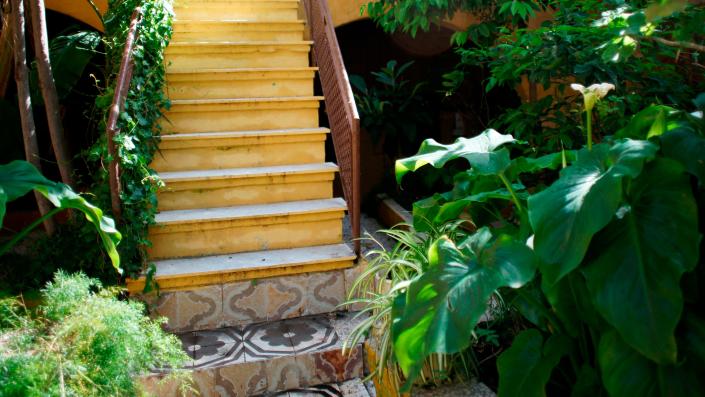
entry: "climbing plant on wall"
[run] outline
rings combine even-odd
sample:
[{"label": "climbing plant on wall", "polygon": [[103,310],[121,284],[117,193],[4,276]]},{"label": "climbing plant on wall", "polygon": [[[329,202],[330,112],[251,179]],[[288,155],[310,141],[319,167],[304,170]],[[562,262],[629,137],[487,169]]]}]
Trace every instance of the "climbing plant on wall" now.
[{"label": "climbing plant on wall", "polygon": [[[128,275],[140,272],[145,266],[145,248],[150,244],[147,235],[148,227],[153,223],[157,206],[156,193],[161,183],[155,172],[149,166],[157,149],[161,129],[159,123],[164,111],[170,106],[164,90],[166,74],[164,59],[164,54],[172,34],[173,0],[111,0],[104,19],[107,60],[107,78],[105,91],[97,100],[97,106],[103,110],[104,116],[103,129],[114,94],[115,85],[132,14],[137,7],[141,5],[143,17],[139,27],[134,53],[134,68],[132,80],[126,100],[124,111],[119,118],[118,125],[120,132],[115,139],[120,164],[122,189],[121,196],[123,215],[119,227],[124,237],[120,249],[125,269]],[[95,187],[96,193],[108,204],[109,198],[107,179],[107,169],[100,173]],[[92,152],[94,160],[108,158],[106,140],[103,136]]]}]

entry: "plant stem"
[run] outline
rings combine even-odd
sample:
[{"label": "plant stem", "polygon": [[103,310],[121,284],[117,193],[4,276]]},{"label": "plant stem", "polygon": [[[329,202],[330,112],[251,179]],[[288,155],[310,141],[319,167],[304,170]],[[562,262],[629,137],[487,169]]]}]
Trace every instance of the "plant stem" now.
[{"label": "plant stem", "polygon": [[587,116],[587,147],[590,152],[592,149],[592,140],[593,142],[592,135],[592,112],[593,111],[589,110],[586,112]]},{"label": "plant stem", "polygon": [[49,211],[49,212],[33,222],[33,223],[26,228],[21,231],[10,241],[4,245],[0,249],[0,256],[5,254],[15,245],[24,238],[34,229],[41,224],[47,219],[51,217],[62,210],[62,208],[55,208]]},{"label": "plant stem", "polygon": [[509,192],[515,205],[520,213],[524,213],[523,207],[520,202],[510,182],[506,177],[503,172],[499,174],[500,178]]}]

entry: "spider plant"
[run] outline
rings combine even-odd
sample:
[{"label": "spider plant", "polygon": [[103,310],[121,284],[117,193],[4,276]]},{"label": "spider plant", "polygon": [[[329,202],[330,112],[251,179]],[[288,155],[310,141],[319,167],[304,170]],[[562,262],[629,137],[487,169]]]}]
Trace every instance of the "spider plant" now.
[{"label": "spider plant", "polygon": [[[344,345],[345,350],[357,345],[368,335],[376,354],[374,369],[369,377],[381,380],[383,376],[389,376],[387,380],[395,390],[401,383],[401,372],[397,367],[392,353],[391,338],[392,305],[395,298],[406,289],[411,280],[423,273],[429,264],[428,251],[432,243],[442,236],[446,236],[455,241],[462,241],[468,232],[463,228],[468,221],[459,220],[440,225],[429,225],[428,230],[422,233],[416,231],[412,225],[403,223],[392,228],[378,231],[394,240],[393,248],[385,248],[381,241],[367,232],[364,239],[372,242],[377,247],[364,254],[368,264],[366,269],[356,280],[351,287],[346,305],[354,305],[363,309],[355,316],[364,318],[352,332]],[[467,374],[476,373],[476,363],[470,351],[470,355],[464,354],[450,356],[441,354],[430,356],[426,361],[420,384],[440,384],[456,372]]]}]

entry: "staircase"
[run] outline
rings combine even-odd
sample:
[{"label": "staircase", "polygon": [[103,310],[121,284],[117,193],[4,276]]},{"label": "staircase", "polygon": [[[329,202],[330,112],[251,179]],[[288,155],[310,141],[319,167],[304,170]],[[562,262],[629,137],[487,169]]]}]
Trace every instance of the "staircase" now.
[{"label": "staircase", "polygon": [[[334,395],[365,395],[353,380],[363,375],[361,346],[354,347],[348,356],[342,353],[342,344],[353,326],[351,314],[338,310],[359,270],[354,266],[356,255],[343,241],[343,220],[347,207],[344,200],[333,197],[332,185],[338,166],[325,162],[325,142],[330,131],[319,126],[318,114],[321,97],[313,96],[313,82],[317,69],[310,66],[309,57],[312,42],[304,40],[305,26],[299,0],[175,0],[174,37],[167,51],[167,88],[172,104],[164,119],[161,147],[152,165],[167,186],[158,194],[158,214],[149,234],[153,245],[147,252],[156,267],[155,278],[161,293],[142,295],[146,277],[127,282],[130,293],[146,301],[155,316],[167,317],[166,329],[178,335],[192,360],[187,367],[192,373],[200,396],[306,395],[305,388],[332,390]],[[177,384],[158,382],[163,375],[156,373],[144,379],[148,389],[160,396],[177,395]]]}]

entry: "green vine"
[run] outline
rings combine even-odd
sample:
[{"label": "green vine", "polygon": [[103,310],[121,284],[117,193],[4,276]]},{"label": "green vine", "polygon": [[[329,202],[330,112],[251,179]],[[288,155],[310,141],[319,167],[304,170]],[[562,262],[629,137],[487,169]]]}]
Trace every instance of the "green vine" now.
[{"label": "green vine", "polygon": [[[137,274],[145,268],[146,262],[145,248],[150,245],[147,234],[149,225],[153,224],[157,206],[156,192],[163,183],[149,166],[157,150],[160,139],[159,121],[162,117],[164,109],[168,109],[170,104],[164,89],[166,82],[164,54],[172,34],[173,0],[110,0],[104,20],[106,51],[106,90],[95,102],[103,114],[103,121],[101,126],[104,130],[110,106],[112,102],[125,42],[132,14],[137,7],[141,5],[143,17],[139,28],[134,53],[134,71],[124,110],[117,121],[121,132],[115,137],[120,164],[122,189],[121,196],[123,214],[119,228],[124,237],[119,249],[127,276]],[[103,169],[95,186],[95,194],[105,200],[102,208],[110,208],[107,178],[107,170]],[[93,152],[104,159],[108,158],[106,140],[104,135]]]}]

